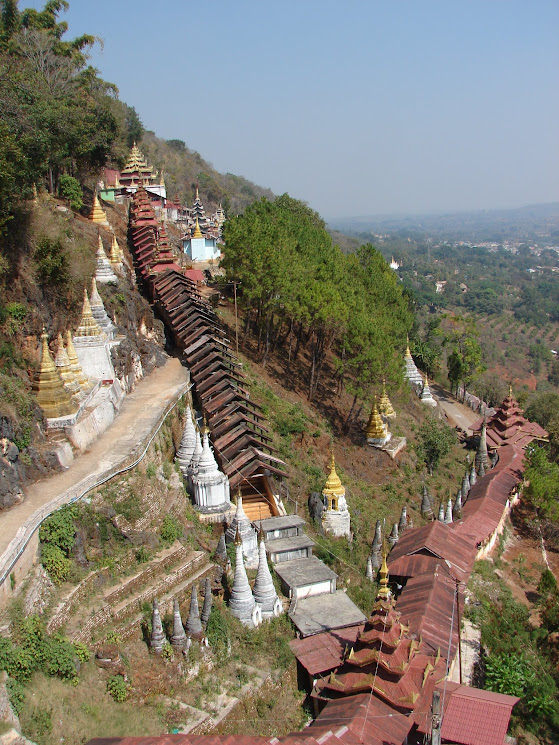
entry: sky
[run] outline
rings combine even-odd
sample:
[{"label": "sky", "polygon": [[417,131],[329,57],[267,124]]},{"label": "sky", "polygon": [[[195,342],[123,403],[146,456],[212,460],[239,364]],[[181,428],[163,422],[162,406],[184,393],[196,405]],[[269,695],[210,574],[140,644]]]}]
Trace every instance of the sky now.
[{"label": "sky", "polygon": [[[164,139],[182,139],[219,171],[240,174],[260,185],[303,200],[327,218],[350,216],[505,208],[559,200],[559,0],[251,0],[70,0],[70,10],[62,16],[69,24],[68,38],[86,32],[104,41],[93,50],[91,61],[105,79],[117,84],[121,99],[136,109],[145,127]],[[37,0],[20,0],[20,8],[44,6]]]}]

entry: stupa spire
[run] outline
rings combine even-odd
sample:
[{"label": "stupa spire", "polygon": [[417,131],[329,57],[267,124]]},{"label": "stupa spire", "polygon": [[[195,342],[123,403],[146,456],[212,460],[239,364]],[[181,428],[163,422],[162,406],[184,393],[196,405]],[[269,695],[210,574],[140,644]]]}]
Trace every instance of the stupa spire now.
[{"label": "stupa spire", "polygon": [[203,236],[199,224],[198,217],[196,218],[195,227],[192,236],[192,238],[202,238]]},{"label": "stupa spire", "polygon": [[81,388],[85,392],[91,390],[92,384],[84,373],[80,365],[69,328],[66,332],[66,348],[72,371]]},{"label": "stupa spire", "polygon": [[115,332],[115,327],[106,311],[101,297],[98,291],[96,279],[93,276],[90,300],[90,306],[93,317],[101,329],[106,333],[109,338],[114,338]]},{"label": "stupa spire", "polygon": [[185,631],[182,622],[178,600],[175,597],[173,607],[173,634],[170,641],[171,644],[176,650],[181,651],[186,647],[187,639]]},{"label": "stupa spire", "polygon": [[196,428],[193,421],[192,412],[189,404],[186,408],[185,423],[183,433],[179,447],[177,451],[175,459],[179,464],[180,470],[186,478],[188,466],[193,456],[196,443]]},{"label": "stupa spire", "polygon": [[387,435],[387,427],[383,422],[378,409],[376,396],[375,396],[372,407],[370,416],[366,428],[365,433],[368,440],[370,439],[377,440],[385,439]]},{"label": "stupa spire", "polygon": [[90,214],[89,219],[95,224],[104,226],[109,227],[109,223],[107,219],[106,215],[102,207],[97,194],[95,194],[93,204],[92,210]]},{"label": "stupa spire", "polygon": [[386,549],[383,549],[382,556],[382,563],[379,571],[380,581],[380,585],[377,596],[378,600],[388,601],[391,597],[391,592],[388,586],[389,580],[389,575],[387,563],[387,554]]},{"label": "stupa spire", "polygon": [[81,392],[80,385],[73,372],[68,354],[64,346],[62,334],[60,332],[57,337],[57,353],[55,359],[55,365],[66,389],[70,394],[71,396],[75,395],[79,396],[80,392]]},{"label": "stupa spire", "polygon": [[423,488],[423,492],[421,506],[421,513],[424,518],[428,520],[432,520],[434,516],[431,502],[426,485],[424,483]]},{"label": "stupa spire", "polygon": [[[475,458],[475,465],[478,471],[478,475],[481,476],[489,469],[489,460],[487,448],[487,437],[486,433],[487,427],[487,419],[484,417],[481,430],[479,443]],[[482,465],[483,467],[483,474],[479,472]]]},{"label": "stupa spire", "polygon": [[396,416],[396,413],[388,396],[386,390],[386,382],[383,376],[382,393],[379,402],[379,407],[380,413],[384,416],[388,418]]},{"label": "stupa spire", "polygon": [[345,490],[336,471],[335,464],[335,458],[333,449],[331,449],[329,465],[330,472],[323,490],[324,495],[332,494],[337,496],[341,495],[345,495]]},{"label": "stupa spire", "polygon": [[118,279],[112,269],[104,249],[101,233],[99,232],[98,240],[97,259],[97,265],[95,275],[96,280],[103,283],[117,283]]},{"label": "stupa spire", "polygon": [[204,583],[204,600],[203,607],[201,615],[201,621],[205,628],[207,624],[210,616],[212,605],[211,582],[209,577],[206,577]]},{"label": "stupa spire", "polygon": [[154,597],[152,608],[152,629],[150,643],[151,650],[156,654],[161,654],[165,641],[165,635],[163,629],[159,608],[158,600]]},{"label": "stupa spire", "polygon": [[190,636],[202,634],[203,630],[200,618],[196,584],[192,585],[190,608],[189,611],[189,615],[186,626],[186,631]]},{"label": "stupa spire", "polygon": [[91,337],[104,335],[102,330],[94,318],[92,312],[87,291],[84,287],[84,297],[82,311],[82,317],[75,334],[76,337]]},{"label": "stupa spire", "polygon": [[263,617],[270,617],[279,615],[281,611],[281,606],[274,586],[267,559],[265,544],[263,536],[263,531],[261,531],[259,546],[259,561],[257,574],[253,589],[253,595],[256,602],[260,606]]},{"label": "stupa spire", "polygon": [[237,528],[235,539],[236,555],[234,581],[229,602],[229,608],[231,613],[241,621],[244,625],[258,625],[254,623],[255,616],[256,604],[249,584],[243,558],[243,546],[239,530]]}]

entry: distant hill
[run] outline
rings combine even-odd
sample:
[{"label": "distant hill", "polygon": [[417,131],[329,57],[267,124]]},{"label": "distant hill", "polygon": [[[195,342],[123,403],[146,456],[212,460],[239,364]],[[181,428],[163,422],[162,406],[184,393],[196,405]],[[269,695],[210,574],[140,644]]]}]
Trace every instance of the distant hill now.
[{"label": "distant hill", "polygon": [[153,132],[146,132],[139,144],[149,164],[160,170],[163,169],[168,198],[173,201],[177,194],[182,203],[190,204],[194,201],[196,186],[198,186],[201,199],[207,212],[212,212],[221,203],[227,215],[231,216],[243,211],[247,205],[262,197],[273,199],[276,195],[269,189],[258,186],[244,178],[230,173],[221,174],[197,152],[189,149],[183,141],[178,139],[166,140],[156,137]]},{"label": "distant hill", "polygon": [[329,225],[332,229],[362,237],[366,234],[398,234],[402,237],[421,238],[427,234],[433,238],[453,240],[488,241],[519,240],[537,240],[548,239],[559,241],[559,203],[554,203],[531,205],[514,209],[487,210],[418,215],[376,215],[329,219]]}]

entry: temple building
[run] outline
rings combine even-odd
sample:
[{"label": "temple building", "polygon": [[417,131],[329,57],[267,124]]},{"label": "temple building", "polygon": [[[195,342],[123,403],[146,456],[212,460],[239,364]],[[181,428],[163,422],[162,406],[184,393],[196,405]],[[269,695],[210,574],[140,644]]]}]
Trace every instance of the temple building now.
[{"label": "temple building", "polygon": [[121,202],[135,193],[139,186],[143,186],[146,190],[152,203],[164,207],[166,200],[166,190],[163,175],[159,175],[152,167],[148,165],[144,156],[135,143],[134,143],[124,168],[120,173],[106,168],[100,191],[101,197],[110,202]]},{"label": "temple building", "polygon": [[217,239],[208,232],[201,229],[197,218],[193,229],[185,234],[182,239],[183,250],[186,256],[192,261],[205,261],[216,260],[221,256],[221,252],[217,245]]},{"label": "temple building", "polygon": [[395,608],[395,602],[389,587],[386,553],[384,553],[380,574],[380,587],[371,615],[343,663],[327,677],[317,681],[310,696],[320,705],[330,700],[359,693],[371,693],[389,705],[397,712],[410,715],[416,710],[429,708],[435,684],[445,677],[446,663],[439,653],[436,657],[430,654],[420,638],[410,632],[410,626],[402,621],[401,614]]},{"label": "temple building", "polygon": [[[537,423],[529,422],[524,415],[523,411],[513,396],[511,386],[509,386],[509,393],[495,413],[486,421],[486,448],[493,451],[505,445],[513,445],[524,449],[534,440],[548,442],[548,432]],[[483,427],[485,419],[481,419],[471,427],[474,434],[480,434],[480,440],[483,440]],[[476,456],[476,466],[478,461],[482,462],[486,471],[488,466],[487,455],[482,453],[480,457]]]},{"label": "temple building", "polygon": [[336,537],[343,536],[349,539],[351,537],[350,520],[350,515],[345,496],[345,490],[336,471],[334,455],[332,450],[330,461],[330,473],[322,492],[324,507],[322,515],[322,528],[326,533],[330,533]]}]

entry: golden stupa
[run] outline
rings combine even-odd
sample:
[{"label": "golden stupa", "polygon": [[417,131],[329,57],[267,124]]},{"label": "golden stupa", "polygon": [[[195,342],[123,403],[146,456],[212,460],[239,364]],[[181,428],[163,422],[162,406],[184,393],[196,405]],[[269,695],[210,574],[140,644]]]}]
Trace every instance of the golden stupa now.
[{"label": "golden stupa", "polygon": [[98,198],[97,194],[95,194],[94,199],[92,210],[89,219],[94,223],[98,225],[109,226],[109,223]]},{"label": "golden stupa", "polygon": [[192,238],[203,238],[203,235],[200,228],[198,218],[196,218],[196,221],[194,231],[192,235]]},{"label": "golden stupa", "polygon": [[82,391],[87,391],[92,388],[92,384],[84,373],[80,365],[75,348],[73,344],[72,336],[69,328],[66,332],[66,349],[70,363],[72,372],[74,373],[75,378],[78,382]]},{"label": "golden stupa", "polygon": [[388,578],[387,555],[386,548],[383,548],[382,557],[382,563],[379,570],[380,582],[380,587],[377,594],[377,600],[388,601],[391,597],[391,592],[388,586]]},{"label": "golden stupa", "polygon": [[84,288],[84,297],[82,315],[80,324],[76,330],[75,337],[89,337],[100,336],[104,333],[101,328],[97,323],[93,316],[86,288]]},{"label": "golden stupa", "polygon": [[72,395],[79,395],[80,391],[80,385],[76,378],[74,373],[72,370],[70,359],[64,346],[62,334],[60,332],[57,337],[57,353],[54,361],[58,372],[67,391]]},{"label": "golden stupa", "polygon": [[70,415],[76,412],[78,407],[72,400],[70,394],[65,388],[50,353],[48,345],[48,335],[43,329],[42,340],[42,354],[40,368],[33,380],[32,389],[36,396],[37,402],[43,411],[46,418],[56,418]]},{"label": "golden stupa", "polygon": [[386,385],[384,377],[383,380],[382,393],[379,402],[379,409],[381,414],[386,417],[392,417],[396,416],[396,413],[387,394],[386,389]]},{"label": "golden stupa", "polygon": [[345,490],[336,471],[334,454],[332,449],[329,464],[330,472],[322,492],[323,496],[340,496],[345,495]]},{"label": "golden stupa", "polygon": [[378,440],[385,440],[388,434],[388,430],[386,424],[383,422],[377,406],[377,401],[375,396],[371,412],[365,431],[367,439]]},{"label": "golden stupa", "polygon": [[121,266],[123,258],[122,252],[119,245],[115,235],[113,233],[112,239],[109,260],[112,266]]}]

